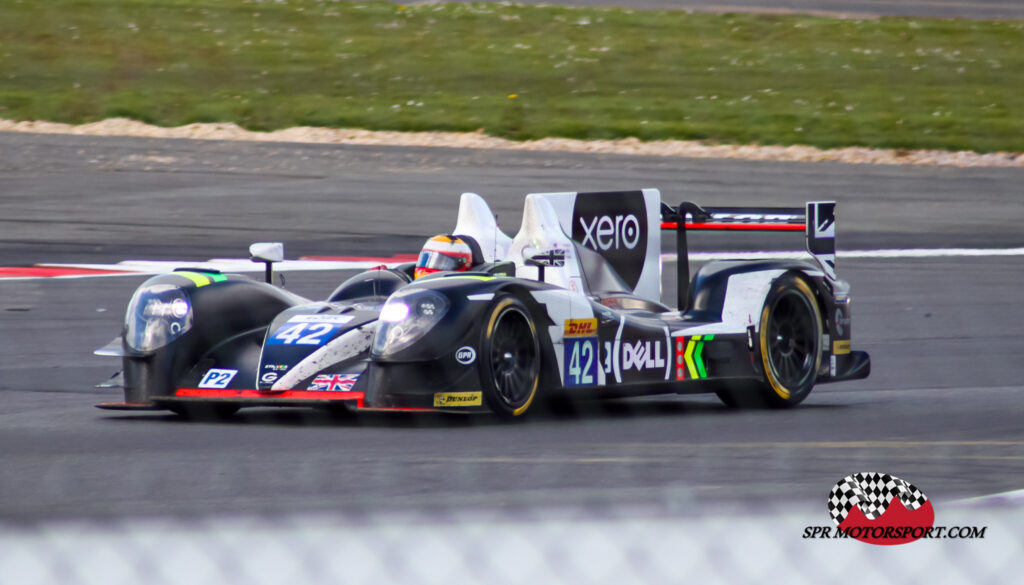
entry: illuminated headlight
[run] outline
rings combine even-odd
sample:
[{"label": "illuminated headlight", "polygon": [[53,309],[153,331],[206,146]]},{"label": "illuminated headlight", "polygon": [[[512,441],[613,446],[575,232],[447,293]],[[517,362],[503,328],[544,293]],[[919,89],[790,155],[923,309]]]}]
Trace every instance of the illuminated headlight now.
[{"label": "illuminated headlight", "polygon": [[177,285],[160,283],[141,287],[135,294],[128,305],[125,321],[127,345],[134,350],[148,352],[166,345],[191,329],[193,322],[193,314],[191,304],[185,292]]},{"label": "illuminated headlight", "polygon": [[372,349],[373,355],[380,357],[390,356],[408,347],[423,336],[444,317],[450,306],[448,299],[442,294],[427,289],[407,289],[393,294],[383,306],[380,315],[380,324],[375,334]]}]

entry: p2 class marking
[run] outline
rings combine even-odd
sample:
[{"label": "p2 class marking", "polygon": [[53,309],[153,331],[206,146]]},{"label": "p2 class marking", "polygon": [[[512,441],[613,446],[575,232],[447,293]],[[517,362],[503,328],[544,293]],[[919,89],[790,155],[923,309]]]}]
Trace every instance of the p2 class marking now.
[{"label": "p2 class marking", "polygon": [[237,370],[231,369],[209,369],[198,384],[198,388],[222,389],[226,388],[237,373]]}]

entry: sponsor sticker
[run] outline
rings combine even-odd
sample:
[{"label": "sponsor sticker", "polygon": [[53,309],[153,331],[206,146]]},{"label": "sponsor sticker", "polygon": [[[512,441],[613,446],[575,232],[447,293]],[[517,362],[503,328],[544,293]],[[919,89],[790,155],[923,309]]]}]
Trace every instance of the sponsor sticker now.
[{"label": "sponsor sticker", "polygon": [[837,308],[835,312],[835,322],[836,332],[841,336],[845,334],[845,328],[849,326],[850,322],[850,318],[845,314],[841,308]]},{"label": "sponsor sticker", "polygon": [[292,323],[323,323],[344,324],[350,322],[354,317],[350,315],[324,314],[305,314],[303,315],[296,315],[289,318],[287,322]]},{"label": "sponsor sticker", "polygon": [[627,192],[578,194],[574,204],[571,237],[584,246],[601,254],[612,266],[630,288],[636,287],[643,270],[647,251],[648,231],[646,206],[643,192]]},{"label": "sponsor sticker", "polygon": [[310,391],[318,391],[339,392],[350,391],[359,378],[360,374],[322,374],[315,377],[308,389]]},{"label": "sponsor sticker", "polygon": [[229,369],[209,369],[198,384],[199,388],[223,389],[227,388],[233,377],[237,374],[237,370]]},{"label": "sponsor sticker", "polygon": [[896,545],[909,543],[921,539],[983,539],[988,526],[935,526],[935,513],[931,502],[923,491],[907,481],[893,475],[874,472],[851,474],[834,484],[827,501],[827,508],[835,526],[806,526],[803,533],[803,539],[853,539],[874,545]]},{"label": "sponsor sticker", "polygon": [[278,372],[270,371],[263,374],[260,379],[262,383],[271,384],[277,380],[279,375]]},{"label": "sponsor sticker", "polygon": [[622,341],[622,362],[624,370],[634,370],[664,369],[665,365],[663,343],[657,340]]},{"label": "sponsor sticker", "polygon": [[469,346],[463,346],[458,349],[455,354],[455,358],[458,363],[465,365],[472,364],[476,358],[476,353],[475,349]]},{"label": "sponsor sticker", "polygon": [[597,335],[597,318],[590,318],[588,319],[568,319],[564,321],[565,329],[564,336],[568,338],[571,337],[592,337]]},{"label": "sponsor sticker", "polygon": [[851,340],[837,340],[833,342],[832,353],[838,355],[849,354],[851,350]]},{"label": "sponsor sticker", "polygon": [[478,406],[482,405],[482,392],[449,392],[447,393],[434,393],[433,407],[449,407]]}]

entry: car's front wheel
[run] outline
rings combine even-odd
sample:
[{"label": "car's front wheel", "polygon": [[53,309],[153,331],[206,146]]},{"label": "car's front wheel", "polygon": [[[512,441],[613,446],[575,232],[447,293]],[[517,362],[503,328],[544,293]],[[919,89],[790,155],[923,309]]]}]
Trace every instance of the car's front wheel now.
[{"label": "car's front wheel", "polygon": [[536,327],[528,310],[522,302],[511,296],[504,296],[496,299],[488,314],[481,344],[481,356],[479,363],[483,397],[489,407],[500,416],[508,418],[519,417],[526,413],[538,393],[540,378],[540,348]]}]

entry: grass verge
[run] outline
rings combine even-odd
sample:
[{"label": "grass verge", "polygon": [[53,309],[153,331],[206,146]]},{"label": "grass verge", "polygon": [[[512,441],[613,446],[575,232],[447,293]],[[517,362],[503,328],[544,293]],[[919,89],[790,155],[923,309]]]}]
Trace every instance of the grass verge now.
[{"label": "grass verge", "polygon": [[1024,152],[1024,21],[999,22],[916,19],[843,20],[800,16],[718,14],[482,4],[398,5],[385,2],[354,3],[319,0],[11,0],[0,4],[0,118],[83,123],[120,115],[163,126],[228,120],[253,130],[270,130],[299,125],[396,130],[483,131],[516,140],[553,136],[589,139],[635,136],[643,140],[694,139],[732,143],[807,144],[826,148],[851,145],[891,148]]}]

